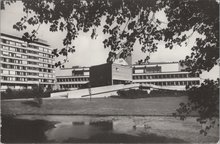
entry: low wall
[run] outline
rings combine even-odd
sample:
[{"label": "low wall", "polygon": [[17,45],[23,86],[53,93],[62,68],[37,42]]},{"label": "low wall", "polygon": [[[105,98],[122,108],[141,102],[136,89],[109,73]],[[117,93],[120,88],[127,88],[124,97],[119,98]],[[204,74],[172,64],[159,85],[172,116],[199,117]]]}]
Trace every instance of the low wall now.
[{"label": "low wall", "polygon": [[122,90],[129,89],[138,88],[139,86],[139,84],[130,84],[126,85],[120,84],[118,85],[114,85],[106,86],[91,88],[82,89],[71,91],[59,92],[55,93],[51,93],[51,98],[89,98],[91,93],[92,98],[93,97],[97,97],[95,98],[102,97],[108,97],[114,95],[116,95],[118,90]]}]

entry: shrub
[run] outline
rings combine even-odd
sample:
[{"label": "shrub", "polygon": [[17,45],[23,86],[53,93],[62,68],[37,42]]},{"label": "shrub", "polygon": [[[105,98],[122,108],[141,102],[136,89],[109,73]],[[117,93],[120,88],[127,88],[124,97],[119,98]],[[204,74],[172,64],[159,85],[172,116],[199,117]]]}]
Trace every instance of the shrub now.
[{"label": "shrub", "polygon": [[170,96],[168,97],[173,96],[185,96],[186,94],[186,92],[184,91],[167,90],[152,90],[148,95],[148,92],[146,91],[144,91],[140,89],[134,90],[136,89],[132,89],[128,90],[120,90],[116,93],[118,94],[117,98],[122,98],[133,99],[138,98],[155,97],[163,97]]},{"label": "shrub", "polygon": [[[1,93],[1,99],[12,99],[27,98],[37,98],[50,97],[50,95],[51,91],[45,91],[45,93],[42,86],[39,86],[38,88],[37,84],[35,87],[34,85],[32,89],[13,90],[9,88],[4,92]],[[37,100],[40,101],[42,100]]]}]

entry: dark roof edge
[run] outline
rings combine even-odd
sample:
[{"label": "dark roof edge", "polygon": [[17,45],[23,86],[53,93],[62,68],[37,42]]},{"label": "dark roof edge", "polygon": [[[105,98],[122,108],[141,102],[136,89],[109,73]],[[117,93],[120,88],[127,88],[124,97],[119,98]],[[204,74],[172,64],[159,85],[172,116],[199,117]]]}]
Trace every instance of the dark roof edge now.
[{"label": "dark roof edge", "polygon": [[[11,38],[21,40],[25,42],[21,37],[11,35],[3,33],[1,33],[1,36],[5,36]],[[45,46],[49,46],[51,45],[47,44],[41,42],[35,41],[31,43],[33,43],[40,44]]]},{"label": "dark roof edge", "polygon": [[171,64],[180,63],[178,62],[150,62],[152,63],[144,64],[132,64],[132,66],[138,66],[145,65],[149,65],[162,64]]}]

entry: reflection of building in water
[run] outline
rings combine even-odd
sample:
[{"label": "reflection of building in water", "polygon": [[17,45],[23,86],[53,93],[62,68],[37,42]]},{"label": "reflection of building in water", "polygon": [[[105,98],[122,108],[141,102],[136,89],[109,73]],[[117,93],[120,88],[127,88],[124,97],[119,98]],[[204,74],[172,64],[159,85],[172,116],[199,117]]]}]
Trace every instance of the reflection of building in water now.
[{"label": "reflection of building in water", "polygon": [[131,66],[126,65],[114,64],[104,64],[90,67],[76,67],[68,69],[61,69],[57,77],[57,83],[61,89],[73,88],[77,88],[85,86],[90,81],[92,87],[111,85],[116,84],[120,84],[120,83],[124,84],[132,82],[133,83],[148,84],[152,84],[164,87],[174,88],[180,88],[184,89],[186,85],[200,85],[200,78],[198,74],[192,74],[186,71],[184,66],[180,66],[179,62],[169,62],[171,63],[163,62],[158,63],[153,63],[137,65],[137,64]]},{"label": "reflection of building in water", "polygon": [[109,121],[111,120],[107,121],[91,121],[89,124],[90,126],[94,126],[100,128],[102,128],[104,130],[113,130],[113,121]]}]

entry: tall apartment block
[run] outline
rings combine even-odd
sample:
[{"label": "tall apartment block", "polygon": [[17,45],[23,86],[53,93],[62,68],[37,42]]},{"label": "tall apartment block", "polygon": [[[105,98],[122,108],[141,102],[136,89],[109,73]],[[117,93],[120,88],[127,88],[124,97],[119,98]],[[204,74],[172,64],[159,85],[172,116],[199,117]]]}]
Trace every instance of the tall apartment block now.
[{"label": "tall apartment block", "polygon": [[4,90],[8,88],[17,89],[30,88],[34,85],[42,85],[45,87],[51,86],[53,87],[55,83],[55,79],[54,62],[53,55],[51,54],[52,50],[49,45],[45,41],[41,40],[31,43],[24,42],[20,37],[10,35],[1,33],[0,62],[0,68],[1,74],[0,81],[1,85],[0,90]]}]

